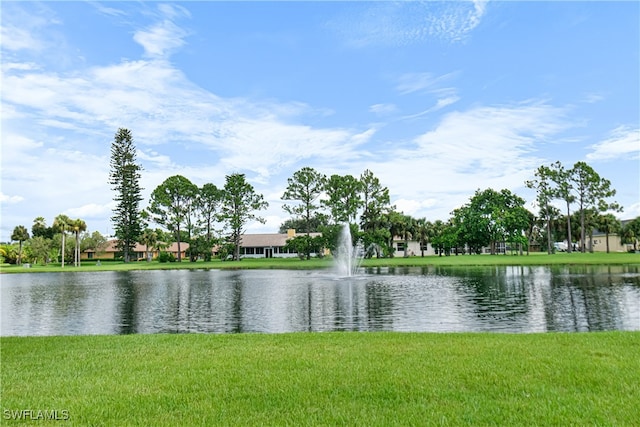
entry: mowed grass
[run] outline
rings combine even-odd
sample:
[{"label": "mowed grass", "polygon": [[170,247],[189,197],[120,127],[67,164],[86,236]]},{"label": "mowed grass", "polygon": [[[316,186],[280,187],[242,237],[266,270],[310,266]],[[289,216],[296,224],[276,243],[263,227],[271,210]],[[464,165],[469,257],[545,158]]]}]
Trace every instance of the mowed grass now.
[{"label": "mowed grass", "polygon": [[[625,426],[638,425],[640,394],[640,332],[603,332],[563,334],[428,334],[406,333],[335,333],[297,334],[70,336],[66,337],[4,337],[0,339],[3,415],[8,410],[67,410],[69,415],[68,425],[98,426],[253,425],[347,425],[351,426],[436,425],[612,425]],[[4,419],[5,426],[21,423]],[[43,421],[26,421],[40,426]]]},{"label": "mowed grass", "polygon": [[[468,266],[499,265],[611,265],[640,264],[640,254],[632,253],[559,253],[551,255],[544,253],[532,253],[528,255],[480,255],[424,256],[414,256],[405,258],[400,255],[393,258],[369,259],[363,260],[362,267],[411,267],[434,266]],[[298,258],[247,258],[240,261],[225,261],[215,260],[208,262],[201,261],[195,262],[184,261],[180,263],[138,262],[133,262],[126,264],[122,262],[104,262],[100,265],[96,265],[95,261],[84,261],[81,267],[66,265],[64,269],[58,264],[43,265],[33,265],[29,268],[12,265],[0,265],[0,273],[23,273],[77,271],[111,271],[177,269],[325,269],[332,268],[334,264],[331,256],[320,259],[302,260]]]}]

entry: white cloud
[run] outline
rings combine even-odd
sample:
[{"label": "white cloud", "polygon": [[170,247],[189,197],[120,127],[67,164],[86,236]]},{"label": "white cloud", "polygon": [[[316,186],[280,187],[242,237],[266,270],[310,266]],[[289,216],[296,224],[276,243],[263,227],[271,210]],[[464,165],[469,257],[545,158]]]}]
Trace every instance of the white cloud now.
[{"label": "white cloud", "polygon": [[455,103],[460,100],[456,88],[447,86],[448,82],[458,76],[460,72],[452,72],[440,76],[436,76],[431,73],[424,72],[422,73],[408,73],[401,75],[398,79],[398,83],[396,89],[400,94],[405,95],[415,93],[430,94],[437,98],[436,104],[423,111],[405,116],[404,119],[410,119],[420,117],[435,112]]},{"label": "white cloud", "polygon": [[370,106],[369,109],[370,112],[380,115],[387,115],[392,114],[398,111],[397,105],[393,104],[386,104],[382,103],[380,104],[375,104]]},{"label": "white cloud", "polygon": [[153,150],[137,150],[137,156],[140,160],[149,162],[153,163],[157,166],[166,168],[173,165],[170,156],[160,154]]},{"label": "white cloud", "polygon": [[126,12],[122,10],[111,7],[109,7],[105,6],[98,2],[92,1],[87,2],[94,7],[95,7],[97,11],[104,15],[111,16],[126,16]]},{"label": "white cloud", "polygon": [[184,45],[184,38],[188,35],[185,31],[169,20],[165,20],[150,27],[144,30],[137,31],[134,35],[134,40],[143,47],[147,56],[152,57],[166,57],[172,53],[177,49]]},{"label": "white cloud", "polygon": [[420,73],[407,73],[400,76],[396,88],[400,94],[408,94],[416,92],[429,93],[436,93],[441,96],[454,93],[457,91],[453,88],[449,88],[443,87],[443,84],[457,77],[460,73],[456,72],[448,73],[440,76],[436,76],[431,73],[425,72]]},{"label": "white cloud", "polygon": [[586,156],[588,160],[608,160],[620,158],[633,159],[640,159],[640,129],[626,126],[620,126],[612,131],[610,137],[590,147],[593,151]]},{"label": "white cloud", "polygon": [[145,56],[152,58],[167,58],[174,52],[185,44],[184,39],[189,35],[188,31],[173,22],[179,18],[191,16],[189,12],[181,6],[162,3],[158,5],[158,14],[159,20],[145,29],[136,31],[133,37],[134,41],[141,45],[145,51]]},{"label": "white cloud", "polygon": [[635,218],[640,216],[640,202],[633,204],[625,209],[624,213],[620,214],[615,215],[623,219],[630,219]]},{"label": "white cloud", "polygon": [[95,218],[99,218],[111,215],[113,207],[113,203],[103,204],[90,203],[76,208],[71,208],[65,211],[65,215],[66,214],[73,218],[80,218],[84,220]]},{"label": "white cloud", "polygon": [[392,192],[392,202],[397,202],[406,212],[434,219],[447,219],[452,210],[466,202],[477,188],[509,189],[514,190],[522,188],[525,181],[542,160],[536,156],[535,148],[537,143],[547,140],[570,126],[565,118],[566,110],[543,103],[528,103],[513,105],[477,107],[466,111],[447,113],[433,129],[413,139],[410,145],[397,148],[389,147],[388,152],[373,157],[381,160],[356,163],[354,167],[360,170],[371,169]]},{"label": "white cloud", "polygon": [[338,17],[331,22],[327,26],[342,35],[350,46],[359,48],[374,45],[386,45],[399,46],[423,42],[430,39],[444,40],[448,42],[463,42],[480,23],[482,18],[485,14],[487,1],[476,0],[472,2],[466,1],[432,2],[428,1],[392,2],[373,2],[356,12]]},{"label": "white cloud", "polygon": [[35,37],[29,28],[19,27],[8,25],[2,25],[0,28],[0,38],[2,41],[2,48],[10,51],[29,50],[38,51],[43,49],[44,45],[39,38]]},{"label": "white cloud", "polygon": [[13,204],[18,203],[24,200],[25,199],[21,196],[17,195],[10,196],[0,192],[0,202],[9,204]]},{"label": "white cloud", "polygon": [[437,200],[432,198],[422,201],[421,201],[402,198],[394,200],[394,204],[397,210],[411,216],[416,216],[420,213],[425,211],[432,207],[437,205]]},{"label": "white cloud", "polygon": [[403,119],[412,119],[424,116],[424,115],[435,112],[455,103],[461,99],[457,96],[452,96],[442,99],[438,99],[435,105],[421,112],[414,114],[408,115],[403,117]]}]

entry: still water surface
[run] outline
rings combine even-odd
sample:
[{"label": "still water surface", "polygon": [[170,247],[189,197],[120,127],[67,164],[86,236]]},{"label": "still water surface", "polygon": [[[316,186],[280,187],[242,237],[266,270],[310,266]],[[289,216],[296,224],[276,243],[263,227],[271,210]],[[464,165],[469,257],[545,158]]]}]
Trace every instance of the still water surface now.
[{"label": "still water surface", "polygon": [[640,330],[640,266],[574,267],[502,267],[472,268],[392,268],[364,269],[354,278],[340,278],[327,271],[241,270],[195,270],[32,274],[3,275],[0,279],[1,336],[204,332],[211,333],[322,331],[384,331],[449,332],[470,331],[519,332],[623,330]]}]

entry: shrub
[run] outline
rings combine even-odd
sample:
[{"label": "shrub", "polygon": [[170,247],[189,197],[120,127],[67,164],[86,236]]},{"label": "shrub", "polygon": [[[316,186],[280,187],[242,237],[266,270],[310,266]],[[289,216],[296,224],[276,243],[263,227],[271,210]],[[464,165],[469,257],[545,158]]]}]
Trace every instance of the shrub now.
[{"label": "shrub", "polygon": [[175,256],[171,253],[167,252],[160,252],[160,254],[158,256],[158,261],[161,263],[171,262],[175,262],[176,260]]}]

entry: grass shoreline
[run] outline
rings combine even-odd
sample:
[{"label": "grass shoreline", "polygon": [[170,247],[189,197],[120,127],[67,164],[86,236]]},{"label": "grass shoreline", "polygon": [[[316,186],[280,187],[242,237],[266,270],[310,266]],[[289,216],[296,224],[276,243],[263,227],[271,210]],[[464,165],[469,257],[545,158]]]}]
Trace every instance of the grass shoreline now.
[{"label": "grass shoreline", "polygon": [[[363,260],[362,267],[420,267],[443,266],[497,266],[501,265],[518,266],[588,265],[640,265],[640,254],[634,253],[561,253],[550,255],[543,253],[532,253],[528,255],[491,255],[425,256],[401,257]],[[184,261],[180,263],[138,262],[129,263],[108,261],[96,266],[96,261],[84,261],[81,267],[66,265],[64,269],[58,264],[40,265],[31,265],[29,269],[23,266],[7,265],[0,266],[0,274],[51,272],[160,270],[191,269],[331,269],[334,264],[330,257],[322,259],[301,260],[297,258],[270,258],[244,259],[240,261],[225,261],[215,260],[208,262],[201,261],[195,262]]]},{"label": "grass shoreline", "polygon": [[[11,425],[20,423],[7,420],[6,414],[23,409],[67,411],[71,425],[427,425],[634,425],[637,421],[637,403],[640,399],[640,332],[617,332],[518,334],[461,333],[451,334],[383,332],[256,334],[221,335],[209,334],[28,337],[0,337],[3,421]],[[27,419],[25,424],[42,422]]]}]

